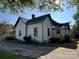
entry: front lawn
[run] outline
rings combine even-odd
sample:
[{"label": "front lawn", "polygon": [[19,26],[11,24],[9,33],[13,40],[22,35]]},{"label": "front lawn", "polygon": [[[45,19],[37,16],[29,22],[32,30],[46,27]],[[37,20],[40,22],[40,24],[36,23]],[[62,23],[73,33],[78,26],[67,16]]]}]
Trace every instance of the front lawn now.
[{"label": "front lawn", "polygon": [[53,47],[60,47],[73,48],[77,48],[77,42],[76,41],[65,43],[59,44],[61,43],[43,43],[31,42],[28,43],[23,41],[17,40],[5,40],[5,42],[7,42],[16,44],[20,44],[23,45],[21,44],[26,45],[38,46],[42,46]]},{"label": "front lawn", "polygon": [[18,55],[14,54],[1,50],[0,51],[0,59],[37,59],[35,58],[29,57]]},{"label": "front lawn", "polygon": [[19,40],[4,40],[4,42],[6,42],[18,44],[27,44],[23,41]]}]

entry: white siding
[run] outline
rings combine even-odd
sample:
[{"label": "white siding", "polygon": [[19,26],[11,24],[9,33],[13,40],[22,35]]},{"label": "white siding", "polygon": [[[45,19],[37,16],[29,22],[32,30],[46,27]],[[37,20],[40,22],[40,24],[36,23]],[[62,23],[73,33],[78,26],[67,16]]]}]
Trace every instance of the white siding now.
[{"label": "white siding", "polygon": [[53,37],[56,38],[64,38],[64,35],[69,34],[69,30],[64,28],[59,28],[60,32],[60,34],[57,34],[57,29],[53,30],[53,34],[54,32]]},{"label": "white siding", "polygon": [[[24,37],[26,33],[26,29],[25,31],[26,27],[25,23],[21,20],[20,19],[16,27],[16,33],[15,34],[17,39],[22,40],[23,40],[23,36]],[[19,30],[21,30],[21,36],[19,36]]]},{"label": "white siding", "polygon": [[[42,23],[39,23],[35,24],[27,25],[27,36],[31,35],[33,41],[34,40],[41,42],[42,40]],[[38,28],[37,32],[38,30],[38,36],[36,38],[34,35],[34,27],[37,27]]]},{"label": "white siding", "polygon": [[[21,20],[19,21],[16,27],[16,38],[20,39],[18,40],[23,40],[23,38],[26,34],[26,29],[27,31],[27,36],[31,35],[32,39],[32,40],[36,40],[37,41],[42,42],[46,40],[48,41],[48,39],[52,37],[57,37],[55,38],[59,37],[58,38],[60,37],[59,34],[56,33],[56,30],[53,31],[53,33],[52,33],[52,29],[57,27],[55,26],[53,26],[50,21],[48,17],[46,17],[46,19],[41,23],[33,24],[27,25],[27,30],[26,28],[26,24]],[[68,30],[62,29],[60,31],[60,35],[62,36],[69,33]],[[36,38],[34,35],[34,28],[37,27],[38,28],[37,32],[38,30],[38,36]],[[50,30],[50,36],[48,36],[48,27]],[[21,36],[19,36],[19,30],[21,30]]]},{"label": "white siding", "polygon": [[[55,29],[54,31],[53,29],[53,33],[52,37],[55,38],[59,38],[60,36],[59,35],[61,34],[57,34],[57,29]],[[61,32],[60,31],[60,33],[61,33]]]},{"label": "white siding", "polygon": [[61,30],[60,34],[64,39],[64,36],[68,34],[69,36],[69,30],[64,28],[60,29],[60,32]]},{"label": "white siding", "polygon": [[[45,21],[44,19],[43,26],[43,40],[47,40],[52,37],[52,28],[54,28],[56,27],[52,25],[48,17],[47,17]],[[50,30],[50,36],[48,36],[48,27]]]}]

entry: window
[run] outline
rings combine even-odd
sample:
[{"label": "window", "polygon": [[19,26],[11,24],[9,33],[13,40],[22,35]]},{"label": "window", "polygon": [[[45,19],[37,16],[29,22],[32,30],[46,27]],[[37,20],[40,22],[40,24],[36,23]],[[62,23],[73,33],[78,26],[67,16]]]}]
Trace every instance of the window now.
[{"label": "window", "polygon": [[38,31],[36,26],[34,29],[34,36],[38,37],[36,36],[38,36]]},{"label": "window", "polygon": [[19,36],[21,36],[21,30],[19,30]]},{"label": "window", "polygon": [[48,36],[50,36],[50,29],[48,27]]},{"label": "window", "polygon": [[57,34],[60,34],[60,30],[57,30]]}]

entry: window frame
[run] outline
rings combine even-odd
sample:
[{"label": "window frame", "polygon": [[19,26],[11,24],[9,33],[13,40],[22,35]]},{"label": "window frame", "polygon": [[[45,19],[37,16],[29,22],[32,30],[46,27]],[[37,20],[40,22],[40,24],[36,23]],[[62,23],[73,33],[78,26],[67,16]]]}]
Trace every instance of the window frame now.
[{"label": "window frame", "polygon": [[38,28],[36,27],[34,27],[34,37],[37,37],[38,35]]},{"label": "window frame", "polygon": [[48,36],[50,36],[50,28],[48,28],[47,31]]},{"label": "window frame", "polygon": [[60,29],[57,29],[56,32],[58,34],[60,34]]},{"label": "window frame", "polygon": [[19,30],[19,36],[21,36],[21,30]]}]

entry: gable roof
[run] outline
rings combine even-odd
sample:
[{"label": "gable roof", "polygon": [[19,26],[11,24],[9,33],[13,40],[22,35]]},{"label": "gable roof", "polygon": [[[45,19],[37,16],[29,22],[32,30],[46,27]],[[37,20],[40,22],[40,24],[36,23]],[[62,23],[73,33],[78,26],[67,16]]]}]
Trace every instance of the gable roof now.
[{"label": "gable roof", "polygon": [[26,18],[20,17],[19,17],[14,26],[14,28],[15,28],[20,20],[22,20],[26,25],[27,19]]},{"label": "gable roof", "polygon": [[47,15],[41,15],[43,16],[36,17],[27,21],[27,24],[33,24],[43,22],[46,18],[47,17],[48,17],[52,25],[57,26],[61,25],[60,24],[52,19],[50,14],[45,14]]},{"label": "gable roof", "polygon": [[50,15],[51,14],[47,14],[42,16],[36,17],[27,21],[27,24],[32,24],[39,23],[44,21],[46,17],[47,17],[51,18],[49,17]]},{"label": "gable roof", "polygon": [[43,22],[46,18],[47,17],[48,17],[52,25],[57,26],[59,28],[63,26],[64,26],[68,29],[70,29],[69,24],[69,22],[65,23],[59,23],[55,21],[52,19],[50,14],[48,14],[41,16],[37,17],[27,20],[26,18],[20,17],[18,19],[14,27],[16,27],[20,19],[26,24],[29,25],[30,24],[34,24]]},{"label": "gable roof", "polygon": [[65,23],[61,23],[61,27],[64,26],[68,29],[70,29],[69,22]]}]

